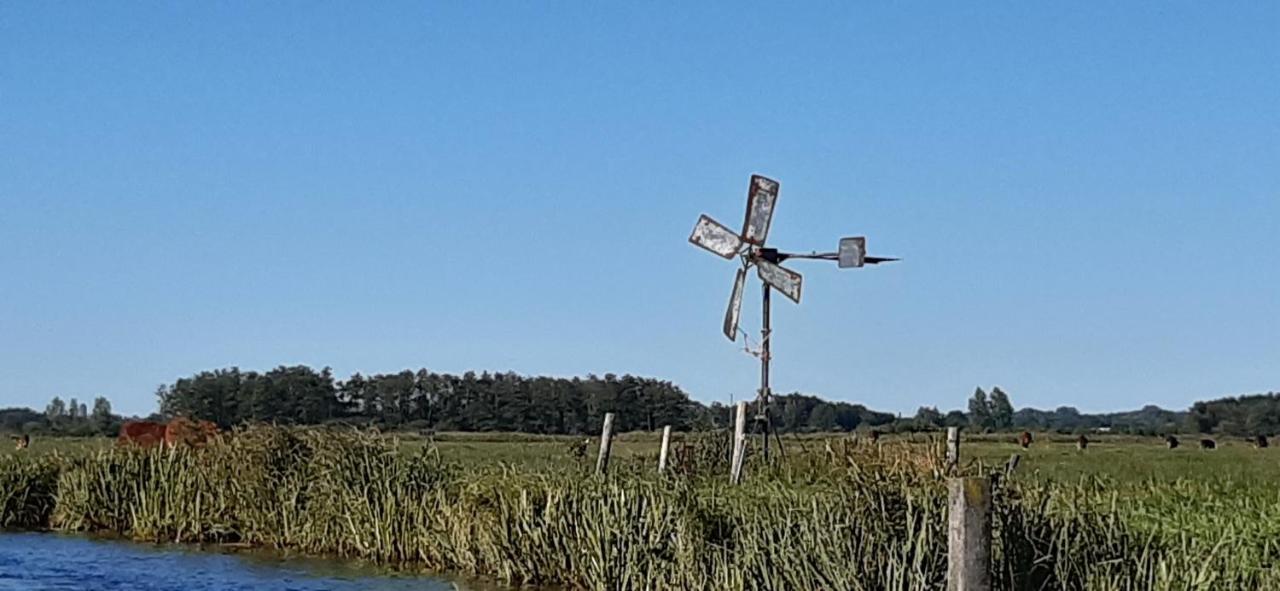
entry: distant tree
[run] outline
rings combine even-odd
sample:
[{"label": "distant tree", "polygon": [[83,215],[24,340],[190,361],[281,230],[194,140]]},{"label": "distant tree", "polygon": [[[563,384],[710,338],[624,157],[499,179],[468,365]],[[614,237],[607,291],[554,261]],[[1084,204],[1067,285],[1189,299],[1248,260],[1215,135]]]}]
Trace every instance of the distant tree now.
[{"label": "distant tree", "polygon": [[48,420],[52,423],[64,418],[67,414],[67,407],[63,400],[59,397],[54,397],[47,406],[45,413]]},{"label": "distant tree", "polygon": [[979,387],[975,391],[968,403],[968,415],[971,426],[980,429],[992,428],[992,416],[990,404],[986,393],[983,389]]},{"label": "distant tree", "polygon": [[914,418],[914,422],[918,428],[935,428],[943,426],[944,422],[944,416],[940,413],[936,407],[920,406],[917,411]]},{"label": "distant tree", "polygon": [[112,408],[108,399],[104,397],[96,397],[94,403],[90,417],[94,429],[99,433],[105,435],[111,434],[115,429],[116,418],[112,413]]},{"label": "distant tree", "polygon": [[836,418],[836,409],[830,404],[824,402],[816,405],[813,411],[809,422],[811,427],[818,431],[834,431],[837,425]]},{"label": "distant tree", "polygon": [[110,401],[104,397],[95,397],[94,404],[91,415],[94,419],[101,420],[109,419],[112,415],[112,409]]},{"label": "distant tree", "polygon": [[1013,426],[1014,409],[1008,397],[999,387],[995,387],[991,392],[988,405],[990,418],[990,427],[996,429],[1007,429]]},{"label": "distant tree", "polygon": [[955,410],[951,410],[945,416],[943,422],[944,426],[949,427],[963,427],[970,424],[969,418],[963,411]]},{"label": "distant tree", "polygon": [[781,414],[781,430],[785,432],[794,432],[799,430],[803,424],[805,420],[801,403],[789,397],[782,397],[779,401],[782,409]]}]

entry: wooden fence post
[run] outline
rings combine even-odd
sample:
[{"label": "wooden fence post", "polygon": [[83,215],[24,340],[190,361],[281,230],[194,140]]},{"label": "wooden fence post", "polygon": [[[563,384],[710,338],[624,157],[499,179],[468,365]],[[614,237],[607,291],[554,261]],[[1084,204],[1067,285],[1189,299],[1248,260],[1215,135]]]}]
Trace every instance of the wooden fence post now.
[{"label": "wooden fence post", "polygon": [[1009,459],[1006,464],[1006,477],[1012,476],[1012,475],[1018,467],[1021,458],[1020,454],[1014,453]]},{"label": "wooden fence post", "polygon": [[960,440],[958,427],[947,427],[946,455],[946,459],[948,470],[953,470],[959,466],[960,458]]},{"label": "wooden fence post", "polygon": [[663,427],[661,444],[658,467],[659,474],[664,473],[667,465],[671,432],[671,426],[669,425]]},{"label": "wooden fence post", "polygon": [[965,478],[951,478],[948,482],[948,558],[947,591],[991,591],[991,555],[992,536],[990,515],[992,500],[990,479],[985,477],[969,477]]},{"label": "wooden fence post", "polygon": [[596,472],[603,474],[607,470],[607,466],[611,449],[611,443],[614,417],[614,413],[606,413],[604,418]]},{"label": "wooden fence post", "polygon": [[745,431],[745,427],[747,411],[747,402],[739,401],[737,407],[733,446],[733,451],[731,471],[731,483],[735,485],[740,483],[741,479],[745,452],[745,444],[746,440]]}]

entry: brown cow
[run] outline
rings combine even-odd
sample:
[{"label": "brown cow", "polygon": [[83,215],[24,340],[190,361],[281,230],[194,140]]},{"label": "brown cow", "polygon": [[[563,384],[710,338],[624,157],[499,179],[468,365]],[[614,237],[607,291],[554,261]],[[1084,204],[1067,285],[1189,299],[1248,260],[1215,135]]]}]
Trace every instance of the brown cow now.
[{"label": "brown cow", "polygon": [[1179,446],[1179,442],[1178,438],[1172,435],[1166,435],[1165,440],[1166,444],[1169,449],[1174,449]]},{"label": "brown cow", "polygon": [[15,450],[23,450],[28,448],[30,444],[30,438],[29,434],[24,434],[20,436],[12,436],[15,441]]},{"label": "brown cow", "polygon": [[127,421],[122,424],[117,443],[119,445],[136,445],[142,447],[153,447],[162,444],[165,438],[166,424],[149,421]]},{"label": "brown cow", "polygon": [[213,439],[218,433],[216,425],[210,421],[200,420],[193,420],[182,417],[176,417],[169,422],[165,429],[163,438],[166,445],[172,447],[183,445],[190,447],[201,447]]},{"label": "brown cow", "polygon": [[1077,439],[1076,443],[1079,450],[1086,450],[1089,443],[1088,439],[1085,435],[1081,434]]},{"label": "brown cow", "polygon": [[1257,435],[1254,439],[1253,443],[1258,449],[1267,448],[1269,444],[1268,438],[1264,435]]},{"label": "brown cow", "polygon": [[1199,441],[1201,449],[1207,450],[1211,450],[1216,449],[1216,443],[1213,439],[1205,438]]},{"label": "brown cow", "polygon": [[1023,431],[1018,438],[1018,443],[1023,449],[1027,449],[1033,441],[1033,438],[1031,433],[1027,431]]}]

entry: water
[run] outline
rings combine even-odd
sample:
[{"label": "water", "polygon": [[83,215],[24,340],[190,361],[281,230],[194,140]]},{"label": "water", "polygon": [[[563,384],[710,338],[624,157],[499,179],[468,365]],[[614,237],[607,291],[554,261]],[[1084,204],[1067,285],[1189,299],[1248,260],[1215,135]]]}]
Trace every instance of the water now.
[{"label": "water", "polygon": [[478,591],[483,588],[441,578],[394,573],[341,561],[285,557],[257,552],[224,552],[179,545],[153,545],[48,533],[0,533],[0,591],[325,591]]}]

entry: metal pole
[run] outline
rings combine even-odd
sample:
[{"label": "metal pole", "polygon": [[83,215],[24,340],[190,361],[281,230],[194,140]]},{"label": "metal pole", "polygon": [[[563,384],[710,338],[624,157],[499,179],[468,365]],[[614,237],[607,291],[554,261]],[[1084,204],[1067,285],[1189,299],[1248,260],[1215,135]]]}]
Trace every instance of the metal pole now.
[{"label": "metal pole", "polygon": [[768,414],[768,408],[770,392],[771,330],[771,289],[767,284],[763,286],[763,292],[761,378],[761,388],[759,394],[757,406],[757,420],[762,422],[763,428],[763,456],[767,461],[769,453],[770,418]]}]

